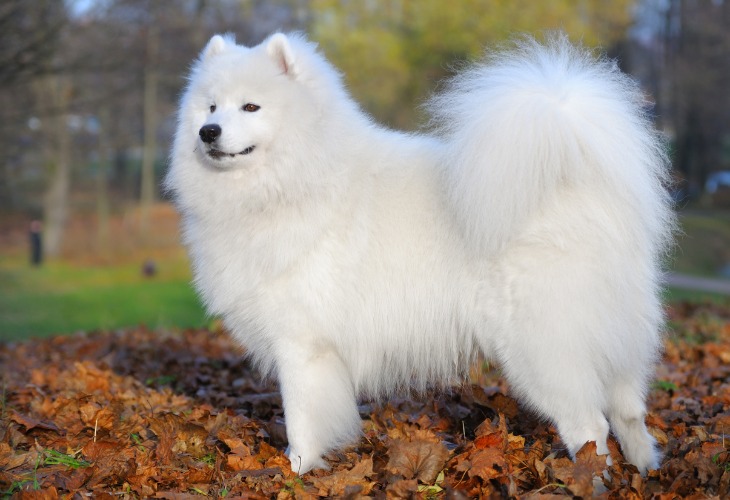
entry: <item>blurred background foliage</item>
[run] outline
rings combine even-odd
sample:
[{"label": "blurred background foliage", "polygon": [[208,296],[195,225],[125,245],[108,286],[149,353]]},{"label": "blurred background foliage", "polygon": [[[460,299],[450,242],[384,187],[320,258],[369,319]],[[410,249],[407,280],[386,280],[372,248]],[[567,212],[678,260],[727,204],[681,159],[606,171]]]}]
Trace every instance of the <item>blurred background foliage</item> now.
[{"label": "blurred background foliage", "polygon": [[625,37],[632,22],[632,0],[619,0],[614,2],[559,0],[549,2],[464,0],[447,4],[440,0],[343,2],[338,0],[314,0],[309,32],[320,44],[327,55],[343,72],[353,94],[367,109],[381,120],[398,127],[412,128],[418,121],[415,116],[416,106],[459,66],[479,58],[485,47],[493,46],[515,35],[527,33],[540,37],[546,31],[563,30],[571,34],[573,39],[589,46],[613,47]]},{"label": "blurred background foliage", "polygon": [[[714,277],[730,275],[730,99],[730,0],[553,0],[547,3],[528,0],[361,0],[3,0],[0,8],[0,338],[68,332],[75,329],[110,328],[142,321],[153,326],[197,326],[207,321],[190,288],[186,257],[180,246],[176,216],[159,189],[175,124],[175,109],[191,62],[213,33],[233,32],[240,44],[256,44],[272,31],[304,31],[342,72],[352,94],[370,114],[387,126],[415,131],[427,121],[418,105],[459,67],[480,57],[483,50],[524,32],[540,37],[547,31],[562,29],[574,40],[614,58],[643,85],[657,125],[669,138],[676,183],[673,189],[685,228],[673,265],[676,271]],[[40,221],[44,265],[28,264],[30,221]]]}]

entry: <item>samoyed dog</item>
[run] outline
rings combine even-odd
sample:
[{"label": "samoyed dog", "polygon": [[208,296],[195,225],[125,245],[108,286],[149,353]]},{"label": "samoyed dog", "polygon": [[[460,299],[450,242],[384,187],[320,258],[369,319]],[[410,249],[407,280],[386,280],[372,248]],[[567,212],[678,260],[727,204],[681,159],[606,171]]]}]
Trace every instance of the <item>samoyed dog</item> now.
[{"label": "samoyed dog", "polygon": [[660,302],[661,264],[672,234],[673,214],[664,186],[668,169],[663,144],[645,115],[641,90],[612,63],[571,45],[564,36],[554,35],[545,44],[526,38],[464,70],[427,104],[432,122],[424,134],[401,133],[378,125],[350,98],[339,73],[304,36],[275,33],[254,48],[237,45],[231,36],[213,36],[193,66],[182,100],[166,183],[183,218],[184,241],[192,259],[195,284],[210,313],[218,315],[263,371],[278,378],[282,392],[292,470],[300,473],[328,466],[322,455],[356,441],[362,432],[357,399],[388,396],[400,390],[421,390],[459,382],[479,353],[497,363],[523,405],[553,422],[572,456],[588,441],[596,441],[598,454],[606,454],[609,429],[617,436],[626,459],[643,471],[657,466],[659,455],[644,422],[647,387],[660,346],[663,314]]}]

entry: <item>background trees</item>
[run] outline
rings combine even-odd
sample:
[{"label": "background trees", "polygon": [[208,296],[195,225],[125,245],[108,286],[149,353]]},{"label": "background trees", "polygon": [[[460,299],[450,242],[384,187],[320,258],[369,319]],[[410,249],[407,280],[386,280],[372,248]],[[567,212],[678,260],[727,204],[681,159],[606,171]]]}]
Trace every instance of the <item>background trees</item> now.
[{"label": "background trees", "polygon": [[343,0],[66,0],[5,0],[0,7],[0,211],[45,220],[46,249],[51,255],[59,250],[70,213],[95,212],[99,250],[103,250],[108,236],[108,214],[135,210],[143,233],[150,204],[161,195],[158,188],[174,126],[175,106],[190,62],[214,32],[234,32],[239,42],[253,44],[274,30],[302,30],[319,43],[329,58],[342,70],[352,93],[375,118],[391,126],[415,129],[423,122],[418,105],[456,66],[479,57],[484,46],[496,44],[516,33],[563,29],[575,40],[604,50],[640,79],[655,103],[657,122],[672,140],[674,165],[691,193],[699,194],[709,172],[730,168],[730,100],[725,98],[730,78],[730,2],[686,0],[557,0],[553,2],[463,0],[447,4],[437,0],[373,0],[361,3]]},{"label": "background trees", "polygon": [[417,103],[423,101],[439,82],[452,74],[455,68],[479,57],[484,49],[517,34],[528,33],[539,36],[547,31],[561,29],[570,34],[573,40],[611,50],[626,37],[628,28],[632,22],[632,0],[621,0],[613,2],[561,0],[546,2],[463,0],[446,6],[440,0],[360,2],[346,2],[339,0],[312,0],[309,31],[322,46],[326,54],[343,72],[353,94],[370,111],[387,123],[398,127],[415,128],[419,122]]},{"label": "background trees", "polygon": [[665,81],[667,94],[662,101],[664,105],[662,110],[666,117],[665,121],[672,130],[675,140],[675,167],[688,181],[689,187],[695,191],[701,189],[708,174],[714,170],[727,169],[730,157],[730,101],[727,94],[730,87],[730,2],[713,1],[703,2],[673,1],[666,12],[662,41],[664,46],[665,64],[662,77]]}]

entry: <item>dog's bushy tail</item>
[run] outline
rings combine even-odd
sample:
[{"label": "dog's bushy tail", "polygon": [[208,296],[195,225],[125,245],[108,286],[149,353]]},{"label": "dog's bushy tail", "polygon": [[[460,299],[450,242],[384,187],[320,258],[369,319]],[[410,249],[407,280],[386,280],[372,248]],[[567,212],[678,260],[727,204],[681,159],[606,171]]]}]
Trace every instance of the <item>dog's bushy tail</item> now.
[{"label": "dog's bushy tail", "polygon": [[653,247],[649,252],[663,251],[670,238],[673,218],[665,186],[668,175],[668,162],[663,141],[653,128],[646,114],[644,97],[635,82],[621,72],[613,61],[596,57],[588,50],[573,46],[563,34],[553,34],[544,45],[531,38],[519,39],[508,49],[487,55],[485,60],[459,75],[428,103],[434,126],[447,142],[445,174],[452,206],[470,242],[481,252],[494,253],[503,248],[551,197],[559,196],[563,187],[584,185],[615,194],[616,202],[630,205],[648,239]]}]

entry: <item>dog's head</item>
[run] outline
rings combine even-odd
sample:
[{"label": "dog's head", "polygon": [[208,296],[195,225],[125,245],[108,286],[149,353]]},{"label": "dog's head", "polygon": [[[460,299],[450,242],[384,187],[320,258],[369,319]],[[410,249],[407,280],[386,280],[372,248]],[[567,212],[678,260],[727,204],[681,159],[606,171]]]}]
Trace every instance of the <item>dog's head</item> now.
[{"label": "dog's head", "polygon": [[277,147],[281,141],[287,141],[288,131],[305,126],[314,126],[313,119],[318,113],[316,99],[307,80],[304,57],[298,58],[303,53],[310,54],[315,52],[311,45],[300,37],[276,33],[254,48],[237,45],[230,36],[215,35],[206,46],[193,68],[180,116],[181,128],[177,133],[188,135],[195,143],[196,154],[205,165],[218,169],[233,169],[250,167],[261,163],[269,152]]},{"label": "dog's head", "polygon": [[341,170],[347,167],[337,153],[344,141],[352,140],[350,123],[359,118],[359,109],[347,94],[340,74],[318,51],[315,45],[302,36],[276,33],[252,48],[238,45],[231,36],[214,36],[194,63],[181,102],[169,169],[164,186],[182,206],[193,206],[209,211],[211,206],[227,207],[244,203],[250,208],[265,206],[275,200],[311,197],[321,190],[332,191],[331,185],[342,177]]}]

